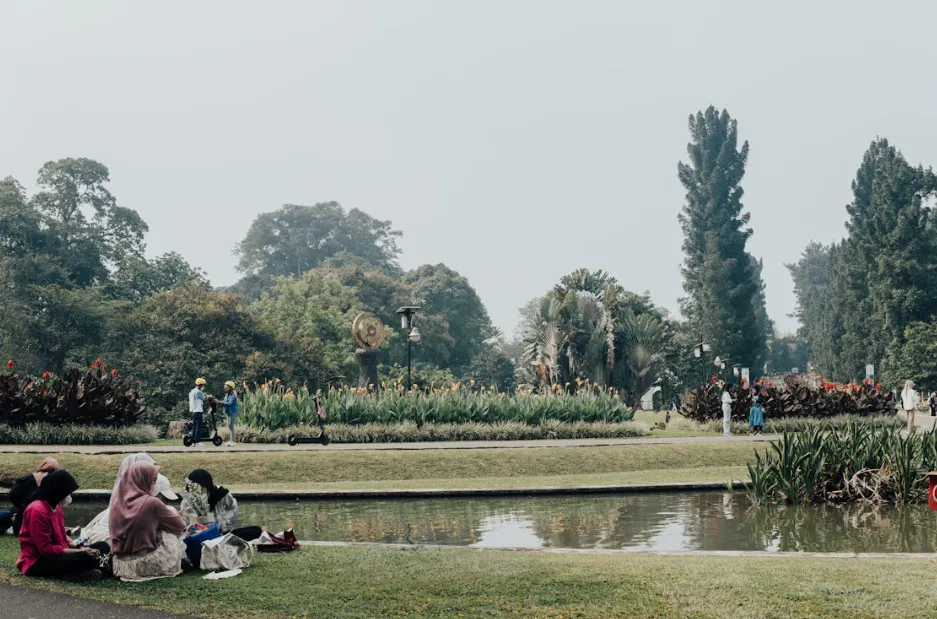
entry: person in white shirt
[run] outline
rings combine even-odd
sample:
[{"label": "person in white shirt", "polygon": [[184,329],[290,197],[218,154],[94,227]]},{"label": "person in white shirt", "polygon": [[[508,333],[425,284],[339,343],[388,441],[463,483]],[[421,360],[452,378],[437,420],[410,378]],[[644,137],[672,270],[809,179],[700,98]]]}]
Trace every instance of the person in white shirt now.
[{"label": "person in white shirt", "polygon": [[723,433],[727,436],[731,436],[731,418],[733,398],[729,390],[729,385],[723,381],[721,399],[723,415]]},{"label": "person in white shirt", "polygon": [[911,432],[914,426],[915,411],[920,404],[920,399],[918,394],[914,387],[914,383],[910,380],[906,380],[903,390],[901,394],[902,407],[906,414],[908,419],[908,431]]},{"label": "person in white shirt", "polygon": [[207,395],[203,392],[208,382],[203,378],[197,378],[195,382],[195,387],[189,392],[189,411],[192,417],[193,425],[192,444],[200,443],[203,435],[203,418],[204,406]]}]

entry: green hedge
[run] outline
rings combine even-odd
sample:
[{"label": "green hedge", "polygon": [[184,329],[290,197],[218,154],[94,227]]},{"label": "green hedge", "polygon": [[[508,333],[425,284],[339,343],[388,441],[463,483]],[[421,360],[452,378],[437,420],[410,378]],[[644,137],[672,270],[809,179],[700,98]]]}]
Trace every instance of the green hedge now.
[{"label": "green hedge", "polygon": [[[375,423],[355,425],[345,424],[326,424],[326,431],[332,443],[385,443],[404,442],[508,440],[607,438],[626,438],[647,436],[648,425],[637,422],[581,422],[571,423],[548,421],[537,426],[517,422],[442,424],[426,424],[421,428],[412,422],[390,423]],[[285,443],[289,435],[316,436],[319,432],[318,427],[294,426],[277,430],[266,430],[247,427],[237,427],[238,443]],[[229,440],[227,428],[220,431],[225,441]]]},{"label": "green hedge", "polygon": [[12,426],[0,423],[0,444],[27,445],[124,445],[148,443],[158,440],[158,431],[152,426],[140,424],[132,426],[114,427],[86,425],[55,425],[44,423],[32,423],[21,426]]}]

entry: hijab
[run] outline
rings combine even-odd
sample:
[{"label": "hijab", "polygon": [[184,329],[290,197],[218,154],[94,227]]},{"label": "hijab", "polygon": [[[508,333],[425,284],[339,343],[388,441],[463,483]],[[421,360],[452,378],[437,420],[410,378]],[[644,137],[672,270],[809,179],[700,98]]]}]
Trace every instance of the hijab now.
[{"label": "hijab", "polygon": [[230,492],[226,488],[215,486],[211,475],[206,469],[197,469],[188,474],[188,480],[192,481],[206,489],[208,493],[208,503],[209,509],[213,511],[218,502]]},{"label": "hijab", "polygon": [[38,497],[46,502],[53,507],[57,505],[78,489],[79,485],[72,475],[66,469],[59,469],[47,475],[42,481],[39,488]]},{"label": "hijab", "polygon": [[120,465],[115,481],[109,502],[109,508],[113,506],[115,498],[118,494],[118,487],[123,476],[130,468],[133,465],[139,462],[155,465],[154,459],[146,453],[142,452],[138,452],[127,456]]},{"label": "hijab", "polygon": [[136,462],[125,472],[110,508],[109,521],[111,548],[114,553],[121,555],[128,555],[143,550],[152,550],[156,548],[159,524],[158,511],[164,508],[163,503],[151,494],[158,476],[158,468],[149,462]]}]

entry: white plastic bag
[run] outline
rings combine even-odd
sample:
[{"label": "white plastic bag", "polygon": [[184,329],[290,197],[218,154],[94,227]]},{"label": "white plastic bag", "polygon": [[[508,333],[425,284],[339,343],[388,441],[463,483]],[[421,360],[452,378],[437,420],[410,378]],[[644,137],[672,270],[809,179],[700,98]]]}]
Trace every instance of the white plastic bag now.
[{"label": "white plastic bag", "polygon": [[203,542],[200,569],[208,571],[220,570],[225,571],[249,567],[255,550],[249,543],[229,533],[220,537]]}]

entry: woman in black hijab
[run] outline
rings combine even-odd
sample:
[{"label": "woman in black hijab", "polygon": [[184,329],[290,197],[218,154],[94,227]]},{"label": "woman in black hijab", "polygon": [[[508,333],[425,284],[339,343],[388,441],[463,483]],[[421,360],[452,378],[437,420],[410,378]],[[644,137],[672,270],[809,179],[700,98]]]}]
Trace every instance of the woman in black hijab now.
[{"label": "woman in black hijab", "polygon": [[60,469],[45,476],[40,483],[36,499],[29,504],[24,511],[20,533],[21,550],[16,566],[26,576],[65,578],[71,580],[100,581],[103,575],[99,568],[101,557],[110,551],[106,543],[81,548],[67,536],[63,511],[71,502],[71,495],[80,487],[68,470]]}]

